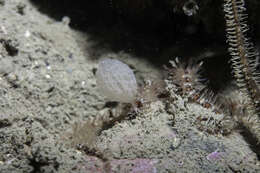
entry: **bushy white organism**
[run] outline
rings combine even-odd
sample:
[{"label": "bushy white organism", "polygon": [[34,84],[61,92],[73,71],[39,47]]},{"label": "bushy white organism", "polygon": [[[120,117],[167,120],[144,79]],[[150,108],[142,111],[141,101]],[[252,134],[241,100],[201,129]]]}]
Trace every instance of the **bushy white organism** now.
[{"label": "bushy white organism", "polygon": [[97,86],[102,94],[112,101],[116,101],[126,103],[132,103],[136,100],[137,94],[137,84],[135,76],[133,72],[129,67],[129,66],[125,64],[118,60],[112,59],[105,59],[101,61],[100,61],[98,65],[98,69],[96,73]]}]

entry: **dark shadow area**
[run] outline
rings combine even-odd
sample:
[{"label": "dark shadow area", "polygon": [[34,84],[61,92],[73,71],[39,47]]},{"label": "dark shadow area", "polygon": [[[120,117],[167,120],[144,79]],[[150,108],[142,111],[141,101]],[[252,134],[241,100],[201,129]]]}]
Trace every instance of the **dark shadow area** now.
[{"label": "dark shadow area", "polygon": [[[32,3],[36,5],[41,12],[46,14],[59,21],[66,15],[71,19],[70,27],[86,32],[97,44],[97,48],[105,43],[111,49],[116,52],[123,50],[123,51],[144,57],[158,65],[165,64],[169,58],[177,56],[194,56],[192,52],[200,52],[203,47],[207,47],[214,42],[223,46],[224,40],[224,28],[218,29],[222,32],[212,34],[208,32],[204,20],[197,15],[191,16],[186,16],[182,10],[183,2],[177,0],[175,4],[169,4],[169,1],[163,0],[162,1],[150,0],[133,1],[127,0],[97,0],[93,1],[87,0],[80,0],[76,1],[68,0],[31,0]],[[167,55],[167,50],[174,46],[181,47],[171,54]],[[221,16],[215,20],[215,22],[224,24]],[[190,42],[187,46],[183,44]],[[221,3],[218,3],[218,4],[221,9]],[[202,15],[205,10],[202,8]],[[210,5],[216,5],[216,2]],[[166,56],[162,56],[166,52]],[[221,35],[223,37],[217,37]]]},{"label": "dark shadow area", "polygon": [[204,64],[203,65],[203,69],[202,76],[207,79],[211,79],[208,82],[207,86],[215,92],[213,93],[217,93],[221,92],[221,90],[225,89],[230,83],[230,82],[233,78],[232,76],[230,64],[228,59],[226,58],[229,57],[228,53],[224,54],[219,54],[219,55],[214,57],[214,59],[212,58],[207,58],[203,59]]},{"label": "dark shadow area", "polygon": [[257,141],[257,139],[251,134],[253,133],[250,133],[248,129],[242,125],[240,126],[244,128],[241,129],[241,135],[243,136],[245,140],[249,145],[249,146],[252,150],[253,151],[255,152],[259,160],[260,160],[260,145]]}]

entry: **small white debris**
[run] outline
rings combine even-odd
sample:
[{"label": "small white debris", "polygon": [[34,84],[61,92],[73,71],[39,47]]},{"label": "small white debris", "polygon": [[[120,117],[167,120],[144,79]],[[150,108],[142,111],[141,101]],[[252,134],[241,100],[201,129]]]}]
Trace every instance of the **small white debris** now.
[{"label": "small white debris", "polygon": [[3,26],[1,26],[1,29],[2,33],[6,35],[7,33],[6,28]]},{"label": "small white debris", "polygon": [[81,83],[82,86],[85,86],[85,83],[87,82],[83,81]]},{"label": "small white debris", "polygon": [[18,76],[14,73],[9,73],[6,77],[7,81],[11,83],[16,83],[18,80]]},{"label": "small white debris", "polygon": [[52,77],[48,74],[44,76],[48,79],[49,79]]},{"label": "small white debris", "polygon": [[66,26],[69,26],[70,22],[70,18],[68,16],[64,16],[62,19],[62,23]]},{"label": "small white debris", "polygon": [[48,70],[51,70],[51,66],[49,64],[47,67]]},{"label": "small white debris", "polygon": [[31,35],[30,31],[28,30],[27,29],[24,35],[26,38],[29,38]]}]

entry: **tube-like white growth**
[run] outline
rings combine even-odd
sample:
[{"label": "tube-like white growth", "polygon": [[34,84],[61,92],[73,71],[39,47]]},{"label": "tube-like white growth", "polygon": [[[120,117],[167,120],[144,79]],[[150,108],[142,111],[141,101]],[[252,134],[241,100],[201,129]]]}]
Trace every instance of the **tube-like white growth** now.
[{"label": "tube-like white growth", "polygon": [[135,101],[137,94],[137,84],[135,76],[133,72],[129,67],[129,66],[125,64],[118,60],[112,59],[103,59],[105,60],[100,61],[98,65],[98,69],[96,73],[97,85],[99,89],[100,92],[110,100],[113,101],[117,101],[125,103],[132,103]]}]

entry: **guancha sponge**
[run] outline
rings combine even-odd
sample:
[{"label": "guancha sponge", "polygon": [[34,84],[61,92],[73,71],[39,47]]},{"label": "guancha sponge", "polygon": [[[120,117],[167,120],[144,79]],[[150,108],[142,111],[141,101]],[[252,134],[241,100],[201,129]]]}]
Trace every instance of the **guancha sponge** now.
[{"label": "guancha sponge", "polygon": [[100,92],[111,101],[116,101],[124,103],[131,103],[135,102],[136,98],[137,98],[138,90],[137,84],[135,76],[133,72],[129,67],[129,66],[118,60],[112,59],[105,59],[101,61],[100,61],[98,65],[98,69],[96,73],[96,75],[97,85]]}]

